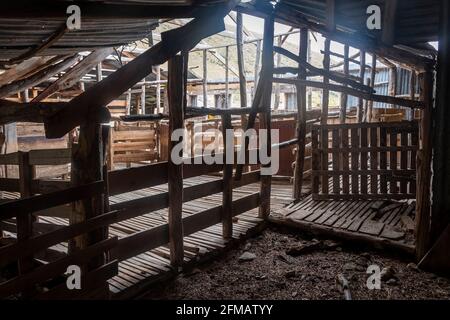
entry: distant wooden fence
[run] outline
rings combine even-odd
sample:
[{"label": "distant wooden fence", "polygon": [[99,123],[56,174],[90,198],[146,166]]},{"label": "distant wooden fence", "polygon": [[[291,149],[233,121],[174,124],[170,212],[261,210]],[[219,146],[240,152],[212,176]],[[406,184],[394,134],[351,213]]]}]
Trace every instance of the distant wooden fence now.
[{"label": "distant wooden fence", "polygon": [[120,163],[129,165],[132,163],[139,163],[158,160],[159,156],[158,148],[159,136],[158,128],[156,125],[151,127],[134,127],[126,126],[118,128],[111,128],[109,148],[109,157],[108,161],[110,170],[114,170],[116,164]]},{"label": "distant wooden fence", "polygon": [[313,199],[402,199],[415,198],[416,186],[416,158],[419,142],[418,122],[401,122],[314,125],[312,130],[313,166]]}]

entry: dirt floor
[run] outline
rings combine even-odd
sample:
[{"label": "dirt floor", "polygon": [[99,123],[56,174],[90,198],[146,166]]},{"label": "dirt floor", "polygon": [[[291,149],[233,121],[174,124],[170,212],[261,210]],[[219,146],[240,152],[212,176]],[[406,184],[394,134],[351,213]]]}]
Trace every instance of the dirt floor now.
[{"label": "dirt floor", "polygon": [[[247,241],[237,248],[226,253],[213,262],[202,265],[186,274],[182,274],[173,281],[155,287],[141,298],[146,299],[293,299],[297,300],[320,299],[345,299],[338,277],[342,274],[348,283],[352,299],[450,299],[450,279],[440,277],[417,269],[416,265],[405,259],[401,259],[379,252],[347,246],[331,240],[315,239],[297,235],[282,229],[271,227],[258,236]],[[367,273],[367,268],[372,265],[381,270],[381,289],[368,290],[367,285],[368,278],[372,275]]]}]

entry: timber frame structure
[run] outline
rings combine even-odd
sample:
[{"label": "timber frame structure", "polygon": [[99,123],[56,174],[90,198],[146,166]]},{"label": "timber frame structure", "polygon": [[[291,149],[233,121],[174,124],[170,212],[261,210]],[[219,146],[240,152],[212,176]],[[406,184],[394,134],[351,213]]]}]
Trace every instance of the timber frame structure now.
[{"label": "timber frame structure", "polygon": [[[19,151],[0,154],[0,165],[19,167],[17,177],[0,177],[1,194],[17,193],[20,199],[0,198],[0,229],[15,236],[3,238],[0,247],[0,268],[11,268],[16,273],[0,282],[0,298],[15,296],[28,299],[125,297],[137,293],[150,283],[166,279],[199,259],[201,247],[210,253],[226,247],[238,238],[260,229],[267,221],[295,226],[310,231],[402,250],[414,255],[421,268],[444,274],[450,273],[450,191],[447,182],[450,178],[449,127],[449,77],[450,3],[437,0],[376,0],[382,9],[383,27],[381,31],[367,30],[365,9],[371,1],[333,0],[291,0],[242,2],[238,0],[169,1],[167,5],[157,1],[99,1],[79,2],[86,29],[71,31],[65,27],[66,9],[71,2],[45,0],[36,4],[27,2],[26,10],[18,0],[13,3],[1,4],[0,23],[8,26],[8,32],[0,34],[0,66],[11,79],[0,84],[0,124],[5,129],[0,136],[0,146],[7,142],[7,126],[14,123],[43,123],[47,139],[59,139],[77,130],[77,139],[64,149]],[[168,137],[192,118],[214,116],[223,132],[234,127],[269,129],[277,125],[276,120],[285,117],[295,119],[295,135],[277,145],[267,138],[266,148],[271,152],[295,146],[295,163],[292,186],[280,185],[271,175],[261,175],[259,166],[202,163],[181,164],[174,163],[170,158],[117,170],[108,170],[109,145],[122,139],[110,134],[111,113],[108,105],[167,61],[167,109],[162,113],[123,116],[121,121],[146,123],[164,120],[168,122],[166,151],[169,156],[175,146]],[[224,30],[224,17],[236,10],[238,66],[241,108],[219,108],[187,106],[188,66],[189,53],[204,39]],[[160,19],[193,18],[188,23],[161,34],[161,40],[105,78],[99,75],[97,82],[68,101],[50,101],[44,99],[62,88],[61,82],[74,80],[63,75],[32,100],[14,101],[7,97],[29,88],[63,71],[78,79],[109,55],[112,47],[145,38]],[[253,100],[247,102],[246,80],[243,59],[242,14],[250,14],[264,19],[263,39],[259,42],[262,64],[255,74]],[[377,61],[393,70],[401,66],[411,72],[411,97],[397,97],[394,83],[388,95],[377,94],[374,88]],[[271,114],[272,87],[277,84],[294,85],[297,92],[297,113],[284,115]],[[300,30],[299,52],[293,53],[282,47],[283,42],[274,43],[275,21]],[[398,122],[376,122],[373,102],[382,102],[407,110],[410,119]],[[323,68],[311,65],[307,59],[309,31],[324,36]],[[70,164],[70,179],[44,179],[34,176],[34,167]],[[66,289],[64,274],[69,265],[80,265],[82,272],[82,290],[72,291]],[[395,226],[415,212],[413,244],[399,240]],[[321,110],[307,111],[307,87],[319,88],[323,92]],[[341,106],[333,119],[329,107],[329,91],[341,92]],[[40,32],[24,35],[44,17],[50,21],[44,42]],[[358,97],[359,104],[350,122],[346,100],[348,96]],[[273,54],[291,59],[298,67],[276,67]],[[331,56],[343,59],[343,72],[332,71]],[[349,63],[357,61],[360,66],[359,77],[349,76]],[[343,43],[344,55],[331,52],[331,42]],[[136,140],[144,149],[153,148],[156,142]],[[82,51],[94,52],[80,62],[75,54]],[[359,50],[359,60],[349,56],[349,47]],[[371,54],[370,74],[366,75],[366,57]],[[249,152],[249,139],[244,139],[240,147]],[[26,64],[33,64],[34,72],[20,69]],[[31,20],[30,26],[20,26],[21,19]],[[231,157],[225,148],[217,157]],[[439,41],[438,51],[428,43]],[[202,86],[205,97],[207,88],[205,78]],[[12,34],[18,37],[17,43],[11,41]],[[310,80],[320,75],[322,81]],[[226,85],[228,91],[228,66]]]}]

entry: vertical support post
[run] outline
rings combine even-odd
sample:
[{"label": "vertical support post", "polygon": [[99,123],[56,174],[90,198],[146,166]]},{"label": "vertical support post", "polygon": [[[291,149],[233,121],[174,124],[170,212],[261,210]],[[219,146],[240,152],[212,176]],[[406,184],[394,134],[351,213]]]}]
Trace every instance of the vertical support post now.
[{"label": "vertical support post", "polygon": [[[262,111],[260,114],[260,129],[267,129],[267,154],[270,158],[271,156],[271,115],[272,80],[274,63],[273,56],[274,32],[274,15],[265,18],[264,27],[264,38],[263,49],[262,64],[264,67],[263,81],[265,82],[265,90],[262,94],[260,106]],[[259,210],[259,217],[266,219],[270,215],[271,193],[271,175],[262,175],[261,179],[260,196],[261,202]]]},{"label": "vertical support post", "polygon": [[[238,69],[239,77],[240,99],[240,108],[247,108],[247,82],[245,72],[245,64],[243,52],[244,41],[243,36],[243,18],[242,13],[238,12],[236,19],[236,37],[237,49]],[[245,129],[247,120],[245,115],[241,115],[241,127]],[[257,61],[260,58],[256,57]]]},{"label": "vertical support post", "polygon": [[156,69],[156,82],[157,80],[156,89],[156,107],[157,113],[161,113],[162,112],[161,107],[161,69],[159,65],[155,67]]},{"label": "vertical support post", "polygon": [[261,40],[258,40],[256,44],[255,67],[254,65],[254,81],[253,98],[254,98],[256,90],[258,84],[259,76],[260,61],[261,53]]},{"label": "vertical support post", "polygon": [[233,207],[232,209],[233,195],[233,181],[232,177],[233,173],[233,165],[228,163],[227,158],[230,157],[230,152],[232,158],[234,155],[234,141],[234,137],[228,138],[227,133],[227,129],[232,129],[231,115],[225,113],[222,117],[222,130],[224,150],[223,153],[224,160],[223,179],[223,184],[222,205],[223,209],[222,214],[222,221],[223,239],[230,239],[232,236],[233,227],[232,224],[232,215]]},{"label": "vertical support post", "polygon": [[225,108],[229,108],[230,107],[229,98],[229,46],[226,46],[225,61]]},{"label": "vertical support post", "polygon": [[[321,170],[328,170],[328,153],[329,133],[328,129],[323,129],[321,133],[321,139],[322,161],[322,165]],[[328,89],[324,89],[323,92],[322,102],[322,106],[321,125],[326,127],[328,120],[329,92]],[[329,71],[330,65],[330,40],[325,38],[324,49],[324,55],[323,66],[325,71]],[[328,194],[328,175],[324,174],[321,181],[322,187],[322,191],[324,194]],[[329,79],[324,76],[323,80],[325,85],[329,83]]]},{"label": "vertical support post", "polygon": [[430,248],[430,229],[431,211],[430,213],[431,204],[430,200],[431,194],[431,172],[432,150],[432,133],[431,135],[432,119],[433,87],[433,76],[431,71],[420,74],[420,91],[421,95],[420,99],[425,103],[422,112],[420,127],[420,132],[422,144],[421,148],[417,154],[416,206],[416,224],[415,228],[416,244],[416,257],[418,261],[425,255]]},{"label": "vertical support post", "polygon": [[[395,97],[397,93],[397,68],[396,66],[392,66],[389,70],[390,70],[390,74],[389,91],[389,95]],[[396,105],[392,105],[391,107],[396,109]]]},{"label": "vertical support post", "polygon": [[207,49],[206,49],[204,50],[203,51],[203,82],[202,86],[203,94],[203,107],[208,107],[207,87]]},{"label": "vertical support post", "polygon": [[[364,84],[365,80],[365,73],[366,61],[365,57],[366,55],[365,51],[361,50],[360,53],[360,76],[359,74],[361,84]],[[363,119],[363,115],[364,101],[362,98],[359,98],[358,108],[357,113],[357,118],[359,123],[361,123]]]},{"label": "vertical support post", "polygon": [[441,17],[439,41],[439,51],[438,56],[436,82],[436,100],[434,112],[433,131],[433,138],[432,142],[433,150],[433,170],[431,220],[430,229],[431,244],[435,243],[450,223],[450,186],[448,182],[450,179],[450,129],[448,125],[448,121],[450,114],[448,107],[450,103],[450,89],[449,91],[450,78],[450,5],[447,0],[441,3]]},{"label": "vertical support post", "polygon": [[[302,85],[297,85],[296,89],[297,93],[297,119],[296,130],[298,142],[297,149],[294,172],[294,183],[293,196],[295,200],[300,200],[302,193],[304,164],[305,158],[306,130],[306,86]],[[299,56],[301,60],[306,62],[307,58],[309,38],[308,40],[308,28],[302,27],[300,31],[300,35]],[[299,63],[298,70],[299,68],[298,78],[302,80],[306,80],[306,69]]]},{"label": "vertical support post", "polygon": [[145,114],[146,112],[146,93],[145,80],[144,78],[144,83],[141,87],[141,104],[140,102],[141,107],[140,114]]},{"label": "vertical support post", "polygon": [[[371,76],[370,79],[371,86],[374,90],[375,88],[375,82],[377,66],[377,58],[376,54],[372,54]],[[370,122],[372,121],[372,117],[374,101],[372,100],[369,101],[369,102],[367,114],[366,118],[366,122]]]},{"label": "vertical support post", "polygon": [[[346,122],[346,115],[348,99],[348,95],[344,93],[341,93],[341,98],[340,105],[341,103],[340,114],[340,123],[343,124]],[[343,67],[344,71],[344,75],[348,76],[349,74],[349,46],[345,44],[344,49],[344,62]]]},{"label": "vertical support post", "polygon": [[[173,132],[178,129],[183,129],[184,121],[184,102],[185,88],[184,83],[185,61],[183,55],[178,55],[169,60],[168,65],[168,93],[169,115],[168,153],[168,180],[169,202],[169,228],[170,250],[170,258],[172,266],[178,268],[182,266],[184,257],[183,242],[182,208],[183,198],[183,168],[182,164],[176,165],[173,161],[171,153],[176,144],[181,142],[172,141],[171,137]],[[183,157],[181,152],[178,156]]]},{"label": "vertical support post", "polygon": [[[33,177],[33,171],[32,167],[29,162],[29,152],[18,152],[19,160],[19,185],[21,198],[30,197],[32,194],[31,189],[31,185]],[[32,237],[32,232],[33,216],[31,212],[29,213],[24,213],[17,216],[17,237],[18,241],[26,240]],[[22,275],[30,271],[33,267],[32,256],[19,259],[18,268],[19,266],[19,274]]]},{"label": "vertical support post", "polygon": [[[274,104],[274,110],[278,110],[279,109],[280,101],[280,84],[278,83],[277,82],[274,86],[275,91]],[[281,54],[275,54],[276,56],[276,62],[275,67],[279,67],[281,64]],[[277,44],[280,48],[282,45],[282,38],[280,35],[277,39]]]},{"label": "vertical support post", "polygon": [[[416,72],[413,70],[411,70],[410,83],[410,99],[412,100],[416,100],[415,91],[416,93]],[[414,109],[410,108],[407,111],[407,120],[409,121],[413,121],[415,117],[414,114]]]}]

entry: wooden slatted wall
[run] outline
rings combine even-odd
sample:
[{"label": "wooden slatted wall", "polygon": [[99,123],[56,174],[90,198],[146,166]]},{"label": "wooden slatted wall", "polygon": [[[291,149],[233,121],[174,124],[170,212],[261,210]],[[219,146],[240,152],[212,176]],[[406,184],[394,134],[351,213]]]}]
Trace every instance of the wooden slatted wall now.
[{"label": "wooden slatted wall", "polygon": [[[416,188],[416,158],[419,142],[418,121],[403,121],[401,122],[314,125],[312,134],[313,160],[313,197],[318,200],[331,199],[406,199],[415,198]],[[323,146],[320,139],[323,135],[327,136],[328,145]],[[328,184],[319,185],[319,181],[328,181]]]}]

